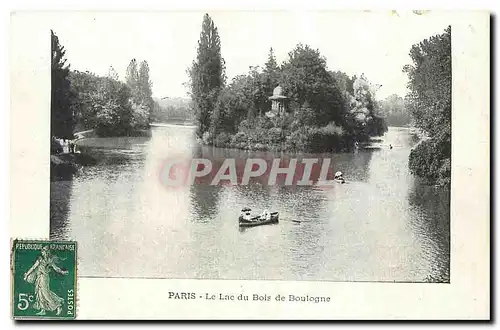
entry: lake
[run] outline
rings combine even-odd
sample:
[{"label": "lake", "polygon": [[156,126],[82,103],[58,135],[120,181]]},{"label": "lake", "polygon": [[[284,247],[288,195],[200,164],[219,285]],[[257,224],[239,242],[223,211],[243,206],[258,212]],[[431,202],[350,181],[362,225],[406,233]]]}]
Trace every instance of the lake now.
[{"label": "lake", "polygon": [[[450,192],[446,189],[425,185],[408,172],[408,157],[411,149],[417,142],[407,129],[393,127],[375,144],[378,148],[348,153],[313,155],[306,156],[332,159],[332,167],[344,173],[348,184],[338,184],[328,189],[314,186],[268,186],[255,183],[246,186],[230,185],[213,186],[201,184],[173,188],[165,186],[160,175],[165,160],[177,157],[207,157],[220,162],[229,157],[241,159],[260,157],[267,159],[283,156],[279,154],[201,147],[194,140],[194,127],[167,125],[152,128],[151,137],[102,139],[102,148],[91,151],[99,160],[97,165],[85,167],[70,180],[51,182],[50,207],[51,239],[77,240],[78,245],[80,277],[103,277],[178,278],[355,281],[399,281],[404,282],[449,281],[450,245]],[[237,220],[242,206],[250,206],[256,213],[266,209],[280,212],[280,224],[255,227],[240,231]]]}]

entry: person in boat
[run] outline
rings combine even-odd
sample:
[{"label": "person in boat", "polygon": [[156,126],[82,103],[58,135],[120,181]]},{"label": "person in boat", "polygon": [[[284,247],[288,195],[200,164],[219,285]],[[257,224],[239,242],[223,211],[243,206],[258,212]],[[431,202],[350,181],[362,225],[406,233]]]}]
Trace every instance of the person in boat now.
[{"label": "person in boat", "polygon": [[392,144],[389,145],[390,149],[394,149],[393,148]]},{"label": "person in boat", "polygon": [[262,214],[261,217],[261,219],[268,220],[270,220],[271,216],[270,212],[266,209],[265,209]]},{"label": "person in boat", "polygon": [[246,207],[241,210],[240,218],[247,221],[251,221],[251,209],[247,207]]},{"label": "person in boat", "polygon": [[342,183],[345,183],[345,179],[343,177],[343,173],[341,171],[337,171],[335,174],[334,179]]}]

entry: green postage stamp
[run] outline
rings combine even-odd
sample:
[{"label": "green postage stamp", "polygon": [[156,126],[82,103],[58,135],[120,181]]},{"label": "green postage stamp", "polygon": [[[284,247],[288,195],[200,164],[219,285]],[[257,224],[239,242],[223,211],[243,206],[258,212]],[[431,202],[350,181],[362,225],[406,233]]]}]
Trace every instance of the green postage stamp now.
[{"label": "green postage stamp", "polygon": [[76,242],[66,241],[20,240],[14,240],[12,246],[11,266],[12,280],[12,312],[14,319],[32,318],[47,319],[74,319],[76,314],[76,298],[77,246]]}]

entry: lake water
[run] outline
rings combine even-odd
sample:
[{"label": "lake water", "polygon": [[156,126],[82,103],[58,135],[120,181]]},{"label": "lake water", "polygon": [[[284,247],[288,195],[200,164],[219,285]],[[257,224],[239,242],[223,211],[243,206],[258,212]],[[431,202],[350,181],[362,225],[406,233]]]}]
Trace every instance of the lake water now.
[{"label": "lake water", "polygon": [[[193,127],[168,126],[152,128],[151,138],[112,138],[101,141],[106,148],[94,151],[100,163],[85,168],[68,181],[51,182],[51,239],[74,239],[79,243],[79,275],[98,277],[129,277],[300,280],[359,281],[449,281],[450,241],[449,191],[419,183],[408,171],[408,156],[415,141],[406,129],[391,128],[378,144],[381,148],[348,153],[315,155],[309,156],[332,158],[332,167],[343,172],[348,183],[336,185],[328,189],[312,186],[271,187],[254,183],[247,186],[214,186],[198,184],[173,189],[162,184],[160,173],[165,160],[177,157],[208,157],[221,162],[228,157],[243,159],[250,157],[272,158],[280,155],[266,152],[252,153],[245,151],[202,147],[195,144]],[[237,219],[242,206],[248,206],[257,212],[267,209],[280,212],[280,224],[239,230]]]}]

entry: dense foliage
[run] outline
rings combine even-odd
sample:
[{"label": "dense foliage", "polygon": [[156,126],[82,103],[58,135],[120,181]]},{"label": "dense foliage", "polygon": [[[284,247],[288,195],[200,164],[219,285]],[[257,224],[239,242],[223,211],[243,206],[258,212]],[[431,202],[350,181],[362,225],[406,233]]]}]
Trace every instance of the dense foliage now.
[{"label": "dense foliage", "polygon": [[69,65],[66,64],[65,53],[64,47],[60,45],[58,37],[51,30],[51,136],[56,138],[69,139],[73,139],[73,129],[75,124],[72,109],[72,96],[70,82],[68,78],[69,72]]},{"label": "dense foliage", "polygon": [[404,71],[408,73],[409,81],[408,87],[410,91],[406,98],[406,105],[414,119],[416,127],[424,131],[430,137],[422,142],[410,153],[409,164],[410,170],[417,175],[437,184],[449,184],[451,175],[451,85],[452,81],[451,60],[451,26],[442,34],[431,37],[413,46],[410,53],[413,63],[404,67]]},{"label": "dense foliage", "polygon": [[[138,84],[134,81],[127,80],[127,84],[119,81],[115,70],[110,68],[108,76],[102,77],[96,75],[89,72],[84,72],[74,71],[70,73],[71,87],[75,96],[74,101],[75,116],[78,124],[78,129],[95,129],[98,135],[103,136],[117,136],[134,134],[135,131],[148,128],[149,127],[151,110],[153,103],[151,96],[140,99],[140,91],[147,88]],[[150,90],[150,86],[146,87]]]},{"label": "dense foliage", "polygon": [[386,118],[387,124],[390,126],[394,126],[401,127],[409,125],[411,123],[412,119],[411,115],[405,107],[404,103],[404,99],[398,95],[394,94],[389,96],[384,100],[379,103],[382,112]]},{"label": "dense foliage", "polygon": [[109,136],[110,135],[123,135],[128,133],[132,116],[132,110],[130,102],[130,90],[127,85],[108,77],[100,77],[88,72],[83,72],[75,71],[70,73],[71,86],[76,96],[74,103],[76,118],[79,125],[79,129],[95,129],[99,135]]},{"label": "dense foliage", "polygon": [[190,79],[191,97],[192,98],[198,127],[197,133],[199,137],[209,131],[211,123],[213,110],[216,104],[221,90],[225,83],[225,66],[221,54],[221,46],[217,28],[208,14],[205,14],[197,50],[197,57],[192,66],[188,71]]},{"label": "dense foliage", "polygon": [[153,101],[153,106],[151,114],[151,122],[165,123],[172,122],[194,123],[195,119],[192,103],[188,100],[184,100],[184,99],[180,102],[165,102],[165,100],[157,99]]},{"label": "dense foliage", "polygon": [[135,58],[131,61],[127,69],[126,83],[120,81],[115,69],[111,66],[106,77],[98,76],[90,72],[71,71],[66,63],[64,47],[60,45],[57,37],[52,31],[52,61],[51,80],[52,84],[51,109],[51,134],[53,138],[72,139],[74,131],[91,129],[95,129],[97,134],[101,136],[111,136],[130,135],[140,130],[148,128],[151,121],[151,113],[154,103],[152,98],[151,83],[149,77],[149,67],[146,61],[141,62],[138,70]]},{"label": "dense foliage", "polygon": [[[326,60],[318,51],[300,43],[290,52],[287,60],[279,65],[271,47],[267,62],[262,66],[250,67],[248,74],[237,76],[228,85],[224,85],[224,62],[220,55],[220,40],[212,20],[205,14],[198,50],[198,57],[190,71],[192,96],[198,124],[198,135],[205,144],[246,149],[332,151],[349,149],[353,147],[355,141],[366,141],[370,136],[382,135],[387,129],[384,120],[376,112],[376,104],[374,100],[375,89],[364,76],[352,78],[341,72],[332,72],[327,69]],[[269,98],[278,84],[282,89],[287,99],[287,111],[283,114],[271,118],[265,115],[271,110],[271,102]]]}]

